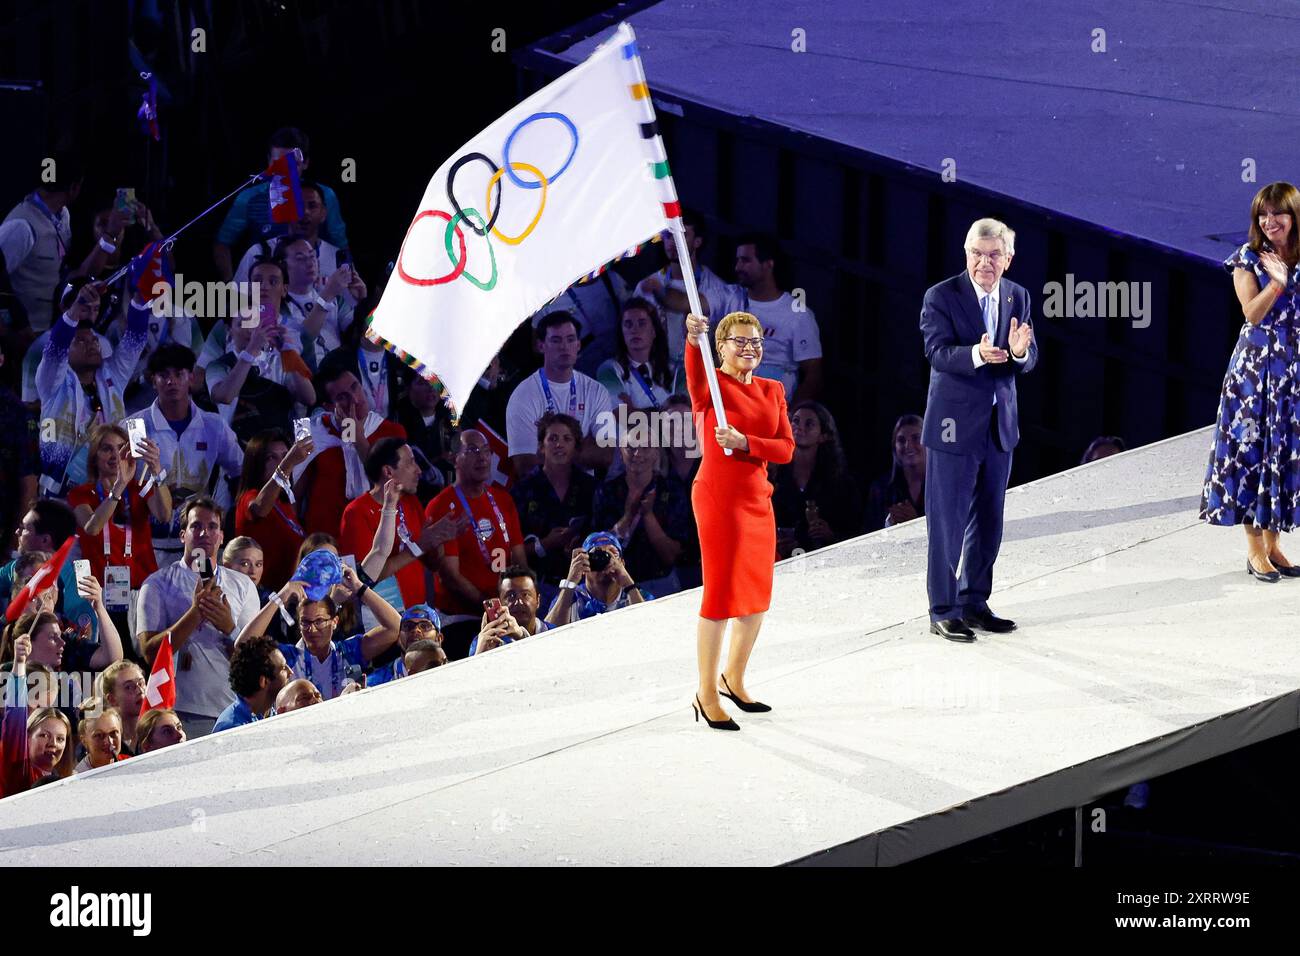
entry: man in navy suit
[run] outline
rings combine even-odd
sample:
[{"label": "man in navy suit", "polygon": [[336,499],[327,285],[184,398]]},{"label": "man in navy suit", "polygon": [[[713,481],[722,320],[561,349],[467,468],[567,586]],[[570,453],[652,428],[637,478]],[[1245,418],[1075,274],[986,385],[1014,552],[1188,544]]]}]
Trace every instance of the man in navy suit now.
[{"label": "man in navy suit", "polygon": [[1034,368],[1038,354],[1031,323],[1028,290],[1002,277],[1014,255],[1014,232],[996,219],[980,219],[971,226],[965,242],[967,270],[926,290],[920,320],[925,352],[932,369],[921,440],[926,448],[925,504],[928,527],[928,585],[931,631],[953,641],[975,641],[974,628],[997,633],[1012,631],[1016,624],[993,614],[986,603],[992,588],[992,572],[1002,539],[1004,499],[1015,446],[1019,439],[1016,378]]}]

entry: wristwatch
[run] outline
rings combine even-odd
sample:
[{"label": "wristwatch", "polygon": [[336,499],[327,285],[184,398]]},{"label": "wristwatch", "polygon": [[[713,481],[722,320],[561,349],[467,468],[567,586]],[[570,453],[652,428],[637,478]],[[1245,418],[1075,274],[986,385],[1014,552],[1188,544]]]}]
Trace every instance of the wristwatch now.
[{"label": "wristwatch", "polygon": [[578,587],[577,583],[566,579],[560,582],[559,587],[562,590],[574,590]]}]

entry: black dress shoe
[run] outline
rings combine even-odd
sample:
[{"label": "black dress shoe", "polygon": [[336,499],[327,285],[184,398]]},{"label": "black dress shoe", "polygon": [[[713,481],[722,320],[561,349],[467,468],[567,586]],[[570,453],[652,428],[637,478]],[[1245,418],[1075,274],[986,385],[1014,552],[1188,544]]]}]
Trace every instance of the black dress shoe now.
[{"label": "black dress shoe", "polygon": [[963,622],[969,627],[995,633],[1007,633],[1015,630],[1017,625],[1013,621],[997,617],[991,611],[968,609],[963,616]]},{"label": "black dress shoe", "polygon": [[1247,571],[1249,575],[1260,581],[1267,583],[1276,583],[1281,579],[1281,575],[1278,570],[1267,572],[1259,572],[1255,570],[1249,558],[1247,559]]},{"label": "black dress shoe", "polygon": [[951,641],[962,642],[973,642],[977,639],[975,633],[959,619],[950,619],[931,622],[930,629],[931,633],[937,634]]},{"label": "black dress shoe", "polygon": [[1293,578],[1300,577],[1300,566],[1285,566],[1275,563],[1274,565],[1280,575],[1283,577]]}]

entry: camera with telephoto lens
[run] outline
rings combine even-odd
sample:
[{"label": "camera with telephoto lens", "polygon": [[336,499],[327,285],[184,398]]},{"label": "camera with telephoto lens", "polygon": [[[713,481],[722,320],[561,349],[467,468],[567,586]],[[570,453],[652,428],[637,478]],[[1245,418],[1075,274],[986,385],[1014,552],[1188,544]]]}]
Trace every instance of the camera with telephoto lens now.
[{"label": "camera with telephoto lens", "polygon": [[590,569],[595,572],[602,572],[608,568],[612,559],[610,552],[600,547],[594,547],[587,551]]}]

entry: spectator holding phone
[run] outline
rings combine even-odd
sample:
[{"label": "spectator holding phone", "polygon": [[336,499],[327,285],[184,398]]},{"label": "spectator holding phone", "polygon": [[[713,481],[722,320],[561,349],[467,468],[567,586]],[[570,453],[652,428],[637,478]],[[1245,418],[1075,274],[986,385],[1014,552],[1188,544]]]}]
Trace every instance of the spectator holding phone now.
[{"label": "spectator holding phone", "polygon": [[572,555],[569,575],[561,584],[559,593],[546,615],[546,622],[552,626],[566,624],[652,599],[654,595],[643,592],[629,574],[622,560],[620,540],[613,533],[601,531],[590,534]]},{"label": "spectator holding phone", "polygon": [[349,262],[339,263],[329,275],[322,273],[317,253],[311,242],[305,238],[290,237],[281,242],[276,254],[284,260],[287,270],[287,291],[285,302],[290,314],[289,325],[298,332],[304,342],[311,342],[317,361],[342,345],[342,334],[354,321],[356,305],[367,296],[366,285]]},{"label": "spectator holding phone", "polygon": [[263,575],[269,588],[278,589],[289,579],[298,563],[297,552],[305,537],[295,506],[298,499],[290,477],[297,466],[312,455],[313,443],[309,433],[290,445],[286,433],[278,429],[271,429],[254,434],[244,449],[244,464],[235,506],[235,533],[251,538],[259,544],[264,558]]},{"label": "spectator holding phone", "polygon": [[[24,514],[17,530],[19,550],[16,558],[0,568],[0,612],[7,610],[11,596],[19,593],[28,578],[77,531],[75,513],[62,501],[54,499],[40,499]],[[50,608],[79,626],[89,626],[91,640],[97,640],[98,628],[93,609],[77,594],[74,561],[65,561],[58,578],[57,585],[49,599],[53,602]]]},{"label": "spectator holding phone", "polygon": [[549,630],[553,626],[538,617],[540,602],[535,572],[521,565],[508,568],[502,573],[498,588],[499,598],[485,602],[485,610],[480,631],[469,648],[470,656]]},{"label": "spectator holding phone", "polygon": [[62,672],[70,675],[101,670],[124,657],[119,633],[103,603],[101,585],[92,575],[77,579],[78,591],[91,607],[97,618],[99,637],[98,643],[91,639],[89,626],[71,627],[49,609],[54,603],[47,596],[56,585],[42,592],[23,615],[5,628],[0,660],[10,659],[16,637],[26,634],[30,638],[32,662],[45,665],[55,672]]},{"label": "spectator holding phone", "polygon": [[161,568],[146,580],[139,596],[135,634],[145,662],[153,662],[162,641],[169,638],[176,661],[176,709],[191,737],[208,735],[216,719],[235,699],[229,685],[229,659],[237,636],[257,613],[258,601],[254,583],[244,574],[219,565],[217,559],[225,536],[222,529],[223,510],[210,498],[199,496],[189,500],[181,508],[183,559]]}]

